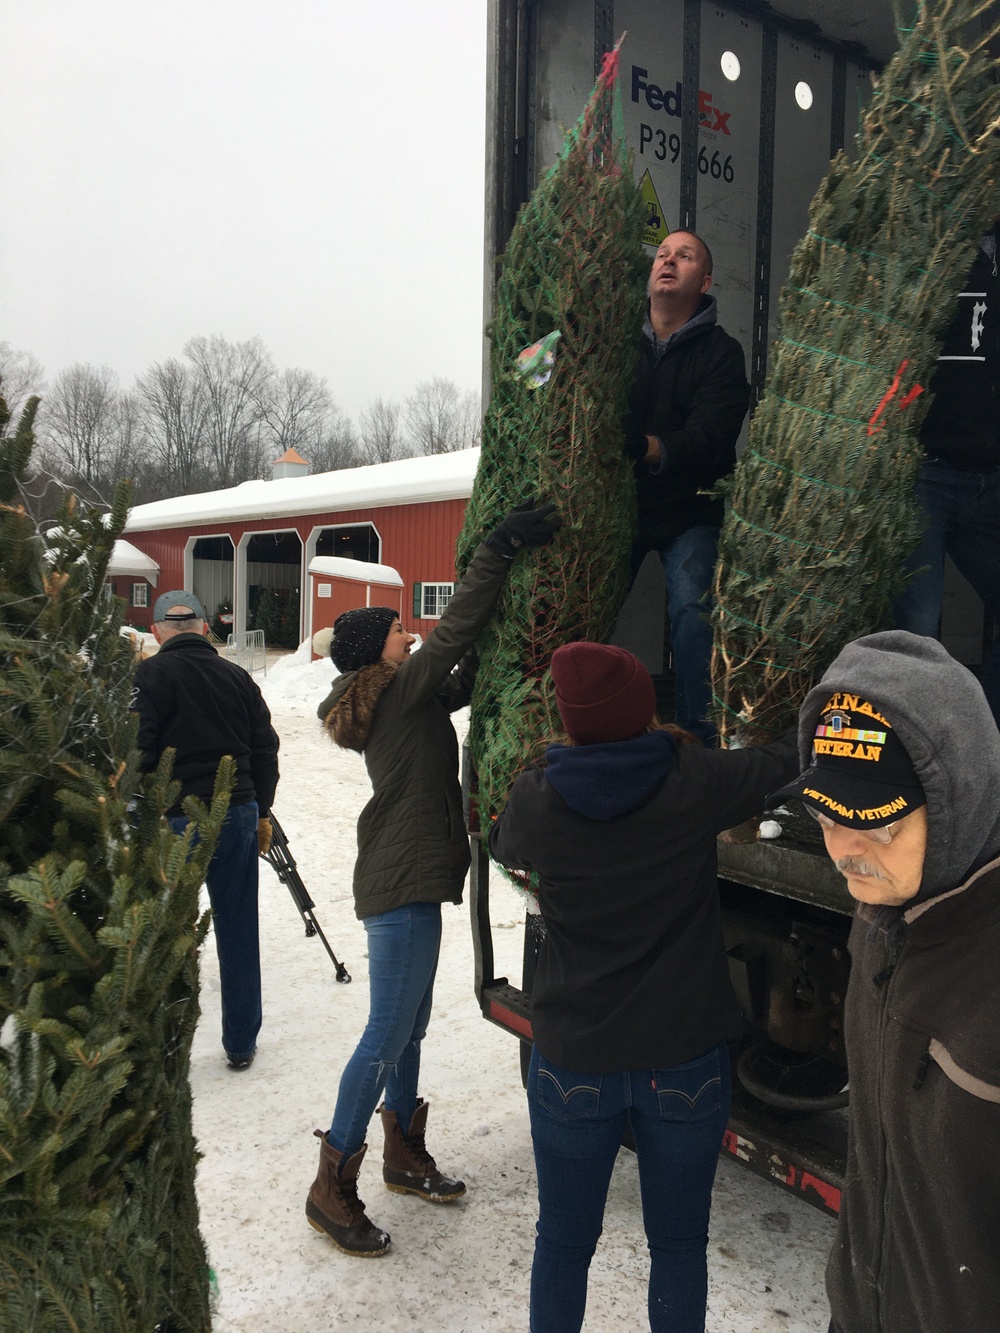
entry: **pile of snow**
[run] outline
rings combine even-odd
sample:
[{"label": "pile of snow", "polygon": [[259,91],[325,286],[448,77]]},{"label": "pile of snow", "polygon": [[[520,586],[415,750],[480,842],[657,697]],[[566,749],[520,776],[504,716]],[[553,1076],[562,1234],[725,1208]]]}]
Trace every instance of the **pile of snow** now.
[{"label": "pile of snow", "polygon": [[315,720],[317,708],[329,692],[333,681],[338,674],[330,659],[312,659],[311,643],[305,640],[294,653],[280,659],[268,669],[266,676],[255,676],[271,711],[285,711],[294,715],[307,715]]}]

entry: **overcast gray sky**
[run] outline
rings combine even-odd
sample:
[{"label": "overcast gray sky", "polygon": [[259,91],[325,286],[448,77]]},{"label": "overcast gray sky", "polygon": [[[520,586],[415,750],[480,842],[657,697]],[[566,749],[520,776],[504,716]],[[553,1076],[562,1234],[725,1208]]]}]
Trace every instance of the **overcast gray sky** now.
[{"label": "overcast gray sky", "polygon": [[178,355],[189,336],[218,333],[235,342],[259,334],[280,367],[297,365],[324,375],[338,403],[353,417],[377,394],[401,400],[421,380],[442,374],[464,389],[479,388],[481,355],[486,0],[52,0],[0,0],[5,68],[0,81],[0,170],[5,188],[0,220],[0,338],[39,357],[49,377],[75,360],[109,364],[125,386],[152,362]]}]

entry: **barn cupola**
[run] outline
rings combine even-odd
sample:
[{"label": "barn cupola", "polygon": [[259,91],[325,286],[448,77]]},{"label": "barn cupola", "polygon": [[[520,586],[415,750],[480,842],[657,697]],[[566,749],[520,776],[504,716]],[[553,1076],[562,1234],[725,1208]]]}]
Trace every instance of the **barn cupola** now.
[{"label": "barn cupola", "polygon": [[308,474],[310,465],[294,448],[289,447],[280,457],[272,462],[272,479],[276,480],[286,478],[304,476]]}]

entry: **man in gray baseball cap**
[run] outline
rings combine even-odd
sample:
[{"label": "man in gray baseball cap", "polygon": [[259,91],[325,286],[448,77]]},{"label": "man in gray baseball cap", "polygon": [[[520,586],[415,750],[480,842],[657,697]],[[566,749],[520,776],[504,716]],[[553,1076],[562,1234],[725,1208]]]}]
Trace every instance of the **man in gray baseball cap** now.
[{"label": "man in gray baseball cap", "polygon": [[269,815],[278,777],[278,739],[260,690],[248,672],[219,656],[206,637],[206,616],[199,598],[181,589],[161,593],[154,605],[152,631],[160,647],[156,655],[137,665],[135,707],[140,719],[138,738],[144,771],[155,770],[166,747],[175,749],[173,775],[182,786],[168,817],[175,831],[182,832],[188,823],[181,801],[190,794],[211,801],[219,762],[227,754],[236,762],[237,777],[225,823],[206,877],[212,909],[221,980],[223,1043],[230,1069],[244,1070],[253,1062],[262,1016],[258,926],[258,857],[268,850],[271,829]]},{"label": "man in gray baseball cap", "polygon": [[207,617],[201,602],[194,594],[181,590],[170,590],[159,595],[153,605],[153,624],[171,624],[196,618],[207,624]]}]

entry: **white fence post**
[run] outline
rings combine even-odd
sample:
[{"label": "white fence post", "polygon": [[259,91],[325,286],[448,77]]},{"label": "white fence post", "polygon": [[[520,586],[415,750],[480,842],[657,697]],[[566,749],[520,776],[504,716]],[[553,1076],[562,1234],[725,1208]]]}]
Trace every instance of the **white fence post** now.
[{"label": "white fence post", "polygon": [[264,630],[249,630],[238,634],[232,633],[228,636],[225,653],[227,659],[235,662],[251,674],[257,671],[262,671],[266,674],[266,655]]}]

